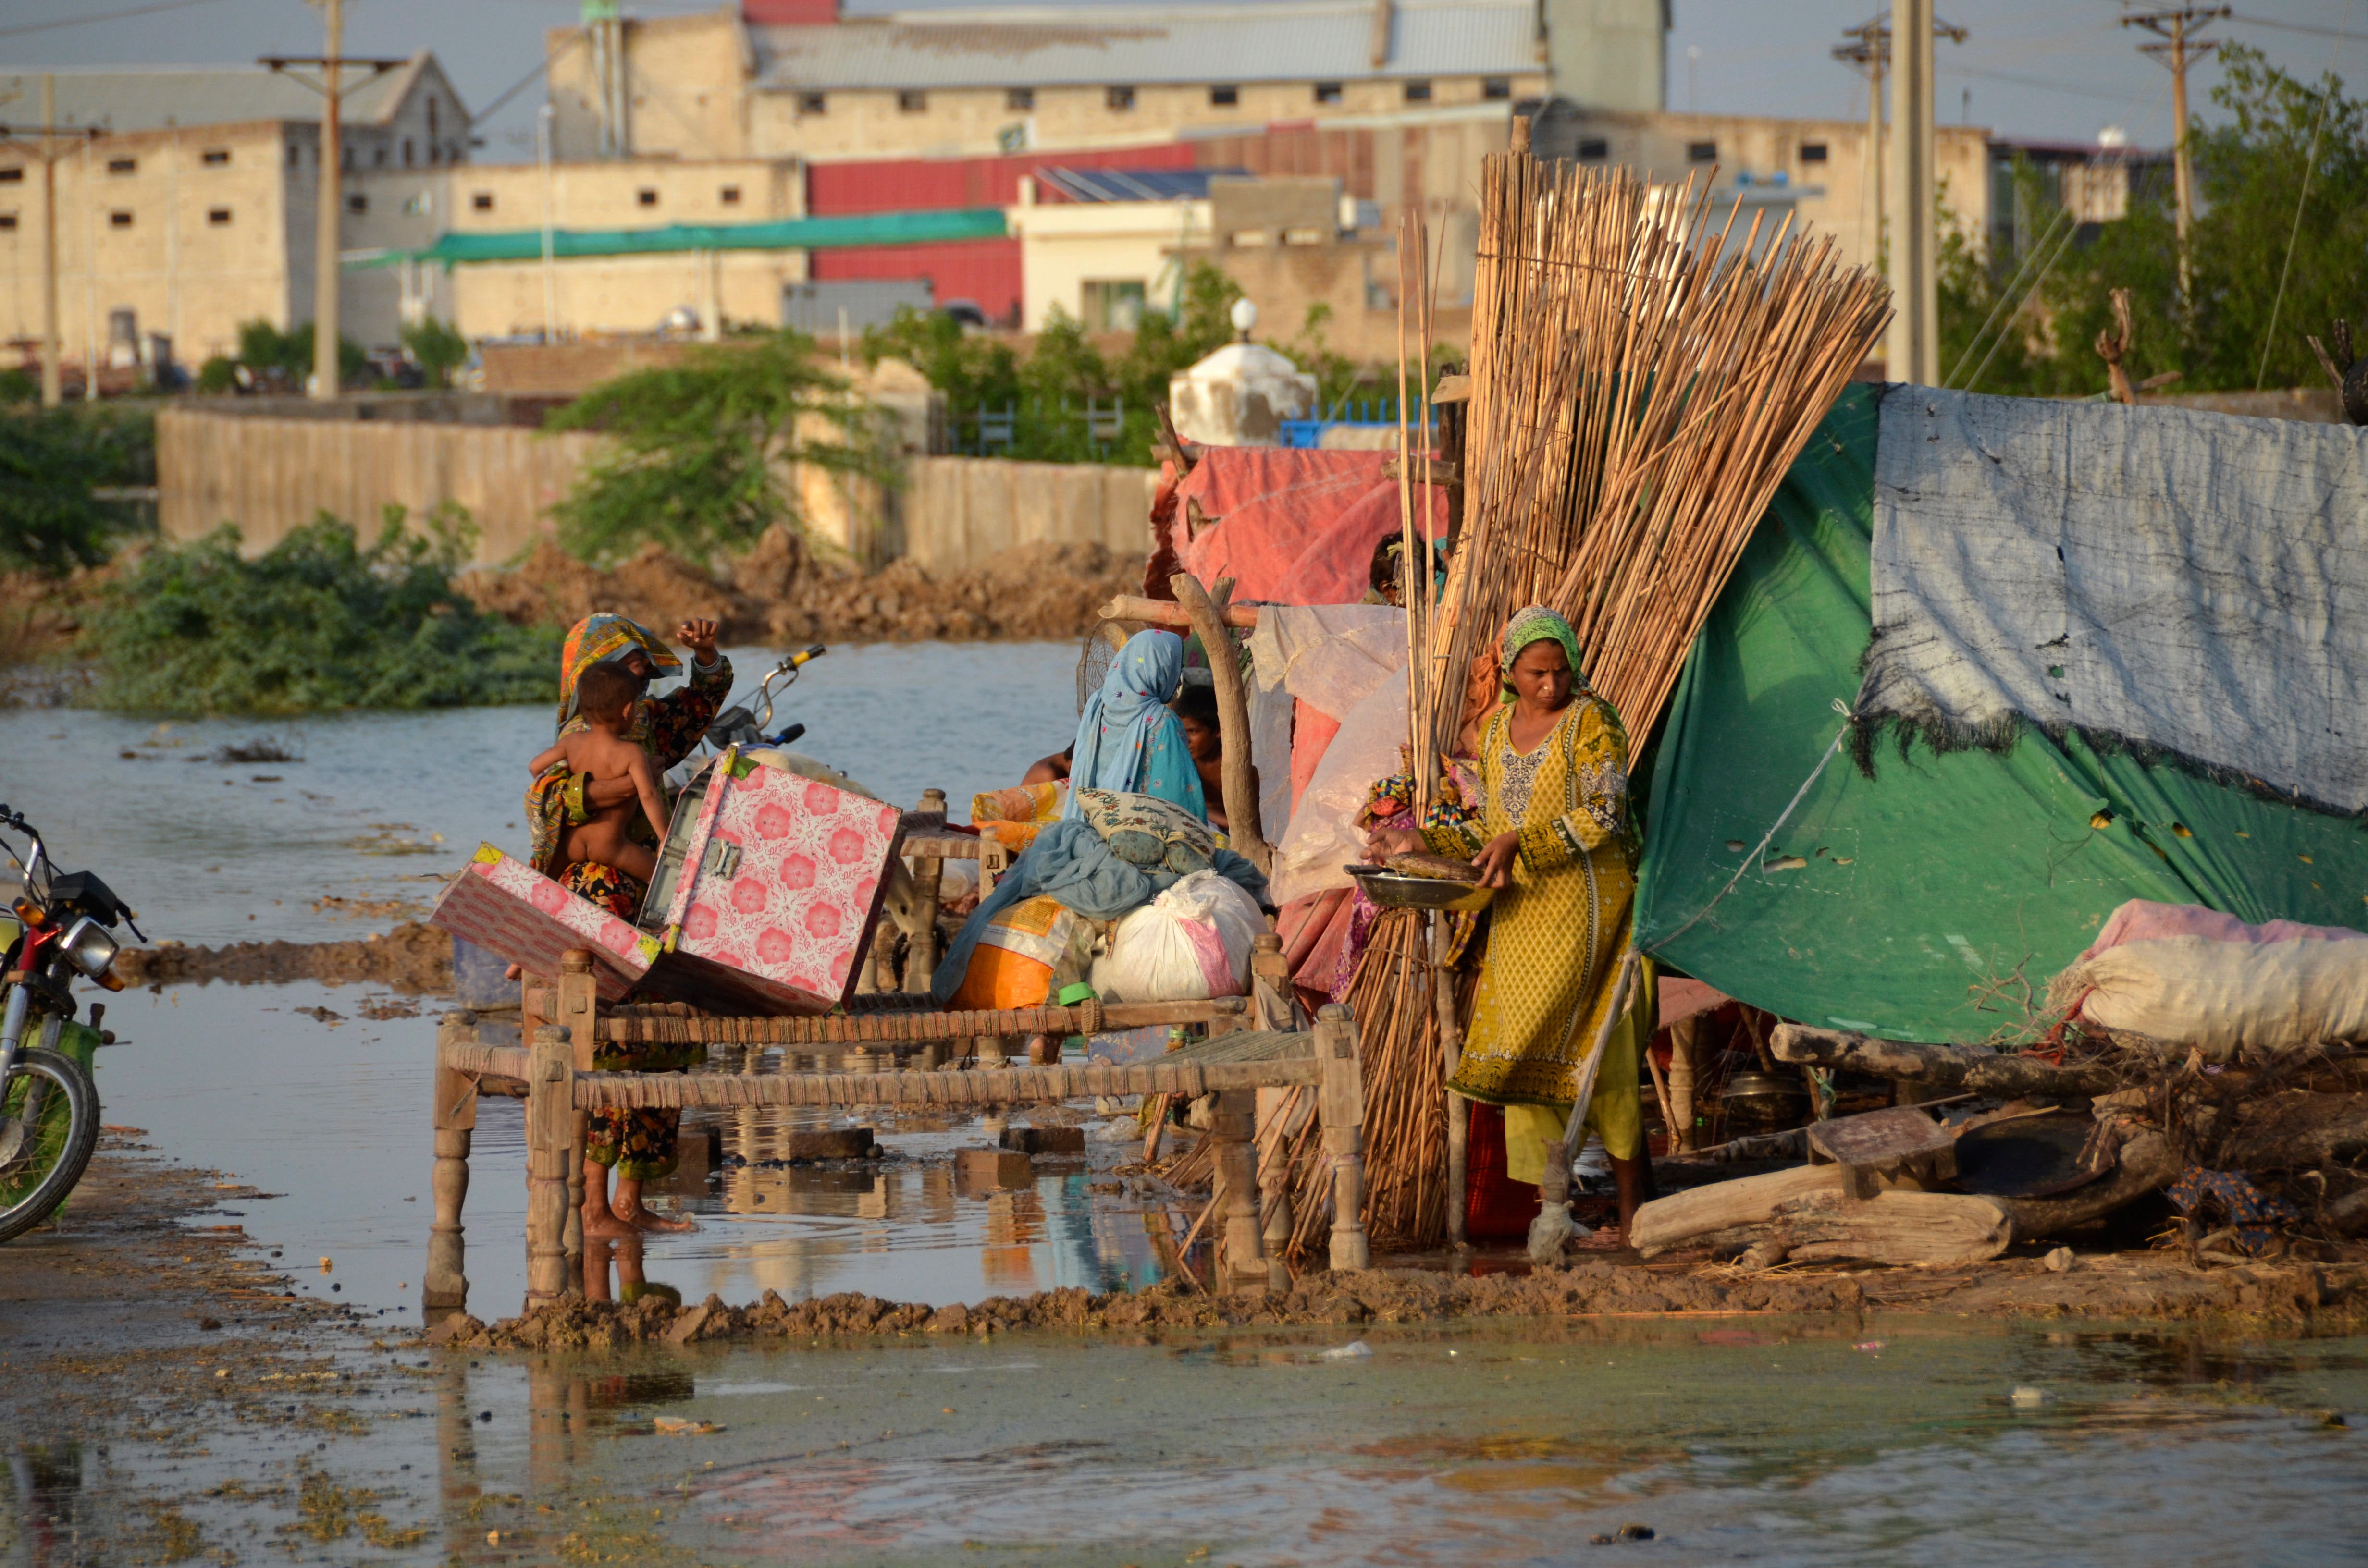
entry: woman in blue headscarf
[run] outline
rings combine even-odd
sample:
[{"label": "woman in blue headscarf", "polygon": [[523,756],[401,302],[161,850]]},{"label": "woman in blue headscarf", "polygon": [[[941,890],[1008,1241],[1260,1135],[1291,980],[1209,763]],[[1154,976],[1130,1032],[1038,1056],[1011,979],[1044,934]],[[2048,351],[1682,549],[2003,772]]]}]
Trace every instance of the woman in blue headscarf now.
[{"label": "woman in blue headscarf", "polygon": [[1154,630],[1137,633],[1121,648],[1099,689],[1087,699],[1073,746],[1069,797],[1063,816],[1079,816],[1079,792],[1089,789],[1149,795],[1172,802],[1206,820],[1206,800],[1178,716],[1167,706],[1180,691],[1184,642],[1173,632]]}]

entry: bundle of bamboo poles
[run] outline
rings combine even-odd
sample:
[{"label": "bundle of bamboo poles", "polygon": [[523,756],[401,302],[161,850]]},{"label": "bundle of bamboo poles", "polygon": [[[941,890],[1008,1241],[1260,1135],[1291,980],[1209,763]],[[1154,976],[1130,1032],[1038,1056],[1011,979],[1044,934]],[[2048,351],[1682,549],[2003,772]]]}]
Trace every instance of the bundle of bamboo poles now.
[{"label": "bundle of bamboo poles", "polygon": [[1466,670],[1514,610],[1536,602],[1564,612],[1577,631],[1588,686],[1612,703],[1640,742],[1656,721],[1688,650],[1785,472],[1889,320],[1888,290],[1871,271],[1840,266],[1832,241],[1761,232],[1761,215],[1736,234],[1737,207],[1713,229],[1708,184],[1650,188],[1631,170],[1543,163],[1517,151],[1486,159],[1473,330],[1465,529],[1428,636],[1427,721],[1416,748],[1435,756],[1454,744]]}]

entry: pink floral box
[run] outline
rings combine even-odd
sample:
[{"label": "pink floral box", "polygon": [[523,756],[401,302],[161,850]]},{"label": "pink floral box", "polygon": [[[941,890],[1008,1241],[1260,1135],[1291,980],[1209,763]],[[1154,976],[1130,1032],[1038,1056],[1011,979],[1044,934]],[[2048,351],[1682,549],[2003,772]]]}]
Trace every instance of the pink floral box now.
[{"label": "pink floral box", "polygon": [[621,1000],[640,983],[663,952],[660,941],[485,843],[438,897],[428,922],[538,974],[556,975],[564,952],[580,948],[593,952],[598,994],[604,1003]]},{"label": "pink floral box", "polygon": [[817,1015],[843,1003],[852,992],[885,895],[889,864],[898,846],[903,813],[892,806],[728,753],[715,764],[714,778],[683,854],[685,867],[666,913],[666,951],[649,974],[643,991],[717,1010]]}]

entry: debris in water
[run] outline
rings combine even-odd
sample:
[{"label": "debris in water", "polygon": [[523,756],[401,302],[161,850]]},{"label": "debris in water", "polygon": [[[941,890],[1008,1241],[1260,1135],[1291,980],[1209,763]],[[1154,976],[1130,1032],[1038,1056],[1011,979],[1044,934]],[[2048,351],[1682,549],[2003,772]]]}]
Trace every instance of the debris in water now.
[{"label": "debris in water", "polygon": [[302,762],[302,756],[289,751],[275,739],[266,736],[256,738],[243,744],[223,745],[215,751],[213,760],[222,765]]},{"label": "debris in water", "polygon": [[1881,1339],[1855,1344],[1852,1347],[1856,1350],[1878,1355],[1887,1343]]},{"label": "debris in water", "polygon": [[1367,1343],[1360,1339],[1346,1346],[1326,1350],[1320,1353],[1318,1359],[1328,1361],[1337,1361],[1369,1358],[1373,1354]]},{"label": "debris in water", "polygon": [[720,1424],[663,1415],[655,1417],[653,1423],[654,1430],[659,1435],[688,1436],[712,1435],[724,1430]]},{"label": "debris in water", "polygon": [[2036,1408],[2051,1401],[2055,1396],[2044,1390],[2027,1385],[2021,1385],[2012,1389],[2009,1396],[2009,1403],[2017,1408]]}]

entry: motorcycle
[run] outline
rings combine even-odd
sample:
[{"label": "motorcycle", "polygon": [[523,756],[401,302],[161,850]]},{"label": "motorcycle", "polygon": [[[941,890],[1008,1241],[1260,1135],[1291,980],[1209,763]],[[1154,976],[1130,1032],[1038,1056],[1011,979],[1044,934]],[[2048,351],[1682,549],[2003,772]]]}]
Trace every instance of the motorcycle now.
[{"label": "motorcycle", "polygon": [[[793,723],[769,737],[763,733],[773,721],[775,701],[796,679],[805,665],[827,653],[825,645],[817,644],[785,658],[762,678],[756,693],[744,703],[736,703],[720,712],[705,733],[705,740],[719,752],[730,746],[782,746],[791,744],[807,732],[804,723]],[[774,682],[780,681],[780,693],[774,689]]]},{"label": "motorcycle", "polygon": [[[113,971],[121,946],[110,933],[120,919],[142,943],[134,913],[92,871],[58,871],[39,834],[21,814],[0,803],[0,825],[27,835],[30,852],[18,858],[4,839],[0,844],[23,867],[23,891],[12,906],[19,927],[0,965],[0,1244],[46,1221],[79,1182],[98,1140],[100,1106],[89,1066],[92,1051],[111,1038],[97,1028],[104,1004],[94,1006],[89,1025],[78,1023],[72,988],[76,973],[114,993],[125,985]],[[37,1043],[27,1044],[28,1031],[38,1028]]]}]

